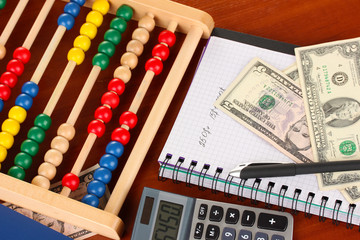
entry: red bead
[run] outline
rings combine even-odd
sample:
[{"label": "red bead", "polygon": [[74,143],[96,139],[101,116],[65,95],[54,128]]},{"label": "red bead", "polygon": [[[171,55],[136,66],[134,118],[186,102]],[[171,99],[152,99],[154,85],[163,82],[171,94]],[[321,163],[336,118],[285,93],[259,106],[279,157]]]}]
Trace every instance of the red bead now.
[{"label": "red bead", "polygon": [[112,116],[112,110],[105,106],[101,106],[97,108],[94,115],[95,115],[95,119],[99,119],[106,123],[107,123],[111,120]]},{"label": "red bead", "polygon": [[105,93],[104,93],[101,99],[101,104],[105,104],[110,106],[112,109],[116,108],[119,104],[120,100],[118,95],[116,93],[112,92],[107,92]]},{"label": "red bead", "polygon": [[120,125],[126,125],[131,129],[135,127],[136,125],[138,120],[136,114],[132,112],[129,111],[125,111],[120,117],[119,121]]},{"label": "red bead", "polygon": [[65,175],[62,180],[62,185],[67,187],[71,189],[71,191],[75,191],[78,187],[80,182],[78,176],[76,176],[76,175],[72,173],[69,173]]},{"label": "red bead", "polygon": [[11,90],[7,85],[3,84],[0,83],[0,99],[5,100],[3,101],[7,101],[9,98],[11,94]]},{"label": "red bead", "polygon": [[145,65],[145,70],[148,71],[152,71],[157,75],[161,73],[163,69],[163,65],[162,61],[156,58],[152,58],[148,60]]},{"label": "red bead", "polygon": [[14,73],[10,72],[5,72],[1,75],[0,79],[0,83],[6,84],[7,85],[11,88],[13,88],[17,83],[18,79],[16,75]]},{"label": "red bead", "polygon": [[106,128],[104,123],[99,120],[94,120],[90,122],[88,126],[88,133],[93,133],[98,136],[96,137],[101,137],[105,132],[105,130]]},{"label": "red bead", "polygon": [[158,57],[164,61],[167,59],[170,53],[169,48],[163,44],[158,44],[153,48],[152,53],[152,54],[155,58],[156,55]]},{"label": "red bead", "polygon": [[6,70],[15,74],[18,76],[22,75],[22,74],[24,70],[24,65],[20,60],[16,59],[12,59],[12,61],[11,59],[7,65]]},{"label": "red bead", "polygon": [[112,132],[111,139],[112,141],[116,141],[121,143],[121,144],[125,145],[129,142],[130,138],[130,134],[128,130],[120,127],[118,128],[117,128]]},{"label": "red bead", "polygon": [[170,47],[171,47],[175,44],[176,40],[176,37],[174,33],[168,30],[166,30],[162,31],[159,35],[158,40],[160,43],[165,43]]},{"label": "red bead", "polygon": [[125,83],[121,79],[115,78],[111,80],[108,85],[108,90],[111,91],[115,92],[116,94],[120,95],[124,92],[125,88]]},{"label": "red bead", "polygon": [[29,50],[23,47],[18,47],[18,48],[14,50],[13,57],[15,59],[21,60],[25,65],[30,59],[31,57],[31,54]]}]

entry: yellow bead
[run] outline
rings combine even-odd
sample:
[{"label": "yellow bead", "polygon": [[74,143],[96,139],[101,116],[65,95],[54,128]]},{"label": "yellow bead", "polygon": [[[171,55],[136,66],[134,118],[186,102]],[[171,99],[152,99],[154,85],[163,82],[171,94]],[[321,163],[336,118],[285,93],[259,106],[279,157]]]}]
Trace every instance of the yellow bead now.
[{"label": "yellow bead", "polygon": [[96,27],[100,27],[103,21],[103,16],[100,12],[96,11],[91,11],[87,14],[86,21],[87,22],[93,23]]},{"label": "yellow bead", "polygon": [[97,11],[101,13],[103,15],[107,14],[108,10],[109,12],[110,5],[107,0],[97,0],[93,3],[92,8],[92,10]]},{"label": "yellow bead", "polygon": [[4,161],[6,159],[7,155],[7,149],[5,147],[1,146],[0,147],[0,163]]},{"label": "yellow bead", "polygon": [[18,133],[20,129],[20,123],[15,120],[11,119],[7,119],[3,122],[2,127],[2,131],[9,133],[13,136],[16,136]]},{"label": "yellow bead", "polygon": [[27,113],[25,109],[19,106],[14,106],[9,110],[8,117],[11,119],[15,120],[21,124],[23,122],[24,122],[27,116]]},{"label": "yellow bead", "polygon": [[94,39],[97,33],[97,27],[92,23],[86,22],[88,23],[84,23],[81,27],[80,30],[80,34],[83,35],[88,36],[91,40]]},{"label": "yellow bead", "polygon": [[10,149],[12,146],[14,142],[14,137],[10,134],[6,132],[1,132],[0,135],[0,145],[6,148],[6,149]]},{"label": "yellow bead", "polygon": [[74,46],[74,47],[82,49],[84,52],[88,51],[91,45],[91,40],[85,35],[80,35],[76,37],[73,44]]},{"label": "yellow bead", "polygon": [[68,52],[67,59],[68,57],[68,61],[72,61],[76,62],[77,65],[79,65],[83,62],[85,58],[85,54],[83,50],[79,48],[73,48]]}]

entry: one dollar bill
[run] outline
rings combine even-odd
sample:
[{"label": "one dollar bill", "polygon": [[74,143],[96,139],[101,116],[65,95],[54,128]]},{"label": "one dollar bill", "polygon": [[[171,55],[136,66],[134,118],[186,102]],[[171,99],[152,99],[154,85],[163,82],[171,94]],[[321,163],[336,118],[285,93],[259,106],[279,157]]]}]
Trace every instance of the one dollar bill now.
[{"label": "one dollar bill", "polygon": [[[300,81],[304,98],[306,114],[309,126],[309,133],[314,156],[314,161],[319,162],[323,162],[360,159],[360,144],[359,140],[360,128],[360,97],[359,93],[360,87],[360,38],[332,42],[295,49]],[[318,174],[319,187],[323,190],[332,189],[341,189],[356,184],[360,179],[360,171],[352,171],[348,172],[337,172]]]},{"label": "one dollar bill", "polygon": [[293,160],[300,163],[307,162],[312,162],[312,156],[304,108],[301,89],[289,78],[285,74],[257,58],[255,58],[248,64],[221,96],[215,101],[215,106],[240,123],[270,143]]}]

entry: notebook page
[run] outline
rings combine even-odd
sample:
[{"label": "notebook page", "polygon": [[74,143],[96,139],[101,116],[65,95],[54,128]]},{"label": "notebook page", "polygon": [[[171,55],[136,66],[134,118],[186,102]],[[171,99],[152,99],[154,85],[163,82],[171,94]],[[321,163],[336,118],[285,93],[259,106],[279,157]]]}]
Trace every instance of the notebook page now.
[{"label": "notebook page", "polygon": [[[209,40],[189,90],[158,161],[163,162],[169,152],[172,156],[166,167],[170,170],[165,170],[163,176],[171,179],[174,173],[173,168],[179,157],[184,157],[184,162],[177,173],[177,180],[186,181],[186,177],[191,160],[198,161],[193,170],[190,182],[196,185],[200,184],[208,188],[224,191],[230,184],[225,184],[228,172],[241,162],[265,161],[270,162],[293,162],[289,158],[265,141],[214,107],[213,104],[218,97],[236,77],[252,58],[258,57],[277,68],[282,70],[295,63],[295,56],[226,39],[220,37],[212,36]],[[306,202],[309,191],[315,193],[310,210],[313,214],[319,215],[322,196],[330,197],[325,209],[325,216],[331,218],[335,200],[339,199],[343,202],[339,215],[339,219],[346,221],[348,205],[338,190],[322,192],[318,190],[316,175],[304,175],[299,177],[272,178],[262,179],[257,192],[253,189],[254,180],[247,181],[243,193],[245,197],[257,199],[264,202],[269,181],[275,183],[270,199],[270,203],[290,208],[294,205],[293,197],[295,189],[302,189],[296,208],[302,212],[307,206]],[[229,189],[232,194],[237,194],[239,179],[233,179]],[[287,185],[287,190],[283,198],[279,198],[279,193],[283,185]],[[209,164],[209,169],[205,172],[203,168],[204,164]],[[356,224],[359,217],[356,213],[353,219]],[[221,174],[217,173],[218,166],[222,168]],[[218,181],[213,181],[214,176],[218,176]]]}]

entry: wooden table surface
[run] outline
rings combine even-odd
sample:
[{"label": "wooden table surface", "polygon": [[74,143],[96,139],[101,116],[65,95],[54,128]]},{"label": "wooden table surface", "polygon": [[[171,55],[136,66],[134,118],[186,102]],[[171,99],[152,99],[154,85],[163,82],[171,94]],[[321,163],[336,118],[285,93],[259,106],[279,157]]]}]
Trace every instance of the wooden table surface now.
[{"label": "wooden table surface", "polygon": [[[215,26],[303,46],[336,40],[351,38],[360,36],[360,2],[355,0],[306,0],[302,1],[290,0],[213,0],[209,1],[199,0],[175,0],[177,2],[200,9],[210,14],[215,22]],[[143,187],[150,187],[190,196],[246,205],[250,205],[250,201],[239,202],[235,197],[229,198],[220,193],[213,195],[209,189],[203,192],[187,188],[183,183],[176,185],[169,180],[165,182],[159,182],[157,178],[159,166],[157,160],[191,82],[202,48],[207,43],[202,39],[181,84],[158,132],[119,215],[126,225],[126,230],[122,239],[126,240],[130,239],[138,205]],[[42,112],[67,62],[66,57],[67,51],[72,47],[73,39],[79,34],[78,30],[90,9],[85,8],[81,12],[73,29],[66,34],[39,83],[40,93],[35,99],[26,121],[22,124],[20,133],[16,136],[14,145],[8,154],[8,158],[3,164],[1,172],[6,172],[12,164],[12,160],[20,148],[21,142],[26,139],[26,133],[33,124],[34,117]],[[128,41],[131,37],[129,31],[123,35],[123,39],[110,63],[109,67],[101,73],[75,126],[77,133],[75,139],[70,142],[70,148],[54,182],[60,180],[63,175],[69,171],[87,135],[87,125],[93,118],[94,111],[100,104],[100,97],[106,91],[107,83],[111,78]],[[37,167],[43,160],[43,156],[49,146],[50,141],[56,134],[57,127],[65,121],[92,66],[91,59],[98,49],[94,47],[87,52],[87,58],[75,71],[52,115],[53,126],[47,133],[46,139],[42,145],[32,169],[28,171],[26,180],[30,181],[36,172]],[[13,105],[16,97],[20,92],[20,86],[31,77],[57,26],[56,21],[58,16],[63,10],[65,2],[57,0],[31,49],[32,57],[18,83],[0,115],[1,123],[7,118],[7,112]],[[360,239],[360,234],[357,226],[350,230],[342,223],[338,226],[332,225],[330,218],[321,224],[318,217],[305,218],[303,212],[295,216],[294,240],[305,239]],[[144,74],[144,62],[151,57],[151,49],[158,41],[153,37],[149,42],[132,78],[120,100],[120,105],[114,113],[113,119],[107,126],[107,133],[97,141],[84,168],[89,167],[98,162],[110,138],[111,131],[117,127],[120,114],[128,108]],[[114,174],[114,178],[118,177],[124,164],[153,104],[165,78],[168,70],[176,55],[172,54],[165,64],[165,70],[153,82],[138,113],[139,123],[131,133],[133,138],[126,147],[118,168]],[[31,0],[9,40],[6,46],[8,53],[0,63],[0,71],[4,72],[15,48],[21,46],[44,1]],[[18,1],[8,0],[5,8],[0,11],[0,31],[1,33]],[[99,28],[98,37],[92,41],[93,46],[98,46],[107,27]],[[108,26],[113,16],[106,15],[103,26]],[[135,28],[137,23],[131,20],[128,28]],[[156,28],[152,36],[157,36],[162,29]],[[176,53],[180,46],[174,46],[171,51]],[[177,34],[180,43],[185,35]],[[101,236],[95,236],[90,239],[107,239]],[[260,202],[259,207],[265,207]]]}]

